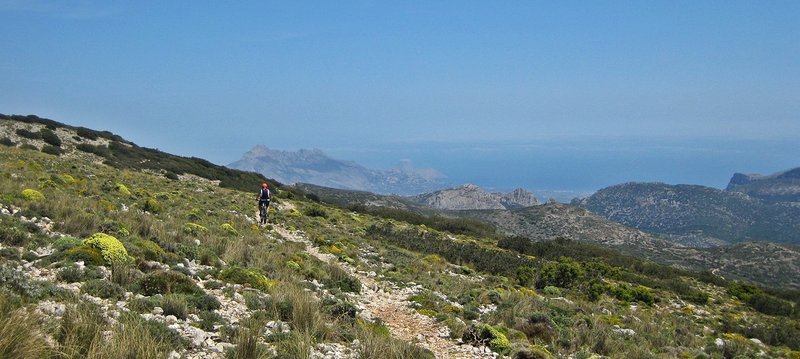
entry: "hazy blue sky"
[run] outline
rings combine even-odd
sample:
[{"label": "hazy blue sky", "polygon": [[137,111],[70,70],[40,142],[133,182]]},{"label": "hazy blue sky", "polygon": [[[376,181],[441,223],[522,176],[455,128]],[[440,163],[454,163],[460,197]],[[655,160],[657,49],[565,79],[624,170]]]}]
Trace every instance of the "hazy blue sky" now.
[{"label": "hazy blue sky", "polygon": [[[388,151],[380,157],[375,155],[378,148],[436,148],[430,143],[451,143],[455,149],[477,142],[503,146],[509,143],[528,145],[560,138],[575,144],[603,139],[608,147],[623,137],[628,147],[647,146],[666,137],[720,153],[713,139],[744,139],[764,144],[800,140],[800,1],[280,1],[0,1],[0,114],[35,114],[73,125],[113,131],[140,145],[179,154],[202,157],[221,164],[232,162],[257,143],[279,149],[320,148],[330,153],[385,166],[414,154]],[[776,163],[754,159],[719,169],[723,173],[783,169],[800,165],[800,151],[790,146],[767,146],[751,150],[778,149],[785,152],[763,154],[784,159]],[[533,163],[549,153],[530,146],[516,154]],[[442,155],[422,152],[412,158],[415,163],[438,165],[428,158]]]}]

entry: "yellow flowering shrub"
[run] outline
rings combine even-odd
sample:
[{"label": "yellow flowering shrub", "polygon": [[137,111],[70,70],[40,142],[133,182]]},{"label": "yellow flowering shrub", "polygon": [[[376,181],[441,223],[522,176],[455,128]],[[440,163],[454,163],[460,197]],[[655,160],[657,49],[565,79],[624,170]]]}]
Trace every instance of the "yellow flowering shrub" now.
[{"label": "yellow flowering shrub", "polygon": [[24,189],[21,193],[22,197],[26,200],[33,201],[40,201],[45,199],[45,196],[40,192],[36,190],[32,189]]},{"label": "yellow flowering shrub", "polygon": [[103,258],[107,263],[122,262],[126,262],[132,260],[133,258],[129,256],[123,244],[116,238],[110,235],[103,233],[96,233],[91,236],[83,240],[82,244],[99,250]]}]

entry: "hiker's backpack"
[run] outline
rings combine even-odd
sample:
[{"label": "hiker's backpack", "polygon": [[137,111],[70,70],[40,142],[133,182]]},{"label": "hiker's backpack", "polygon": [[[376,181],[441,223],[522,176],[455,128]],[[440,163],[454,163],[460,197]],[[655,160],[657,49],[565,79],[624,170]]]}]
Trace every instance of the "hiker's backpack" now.
[{"label": "hiker's backpack", "polygon": [[259,200],[264,201],[270,201],[270,194],[269,189],[263,188],[261,190],[260,188],[259,199]]}]

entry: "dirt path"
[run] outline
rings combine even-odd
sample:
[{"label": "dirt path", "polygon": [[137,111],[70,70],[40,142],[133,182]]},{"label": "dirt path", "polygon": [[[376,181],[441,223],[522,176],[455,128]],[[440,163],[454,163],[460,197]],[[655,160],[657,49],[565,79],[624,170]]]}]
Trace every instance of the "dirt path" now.
[{"label": "dirt path", "polygon": [[440,325],[432,318],[420,314],[409,307],[410,302],[406,299],[415,293],[413,288],[401,288],[391,283],[378,280],[369,273],[360,272],[346,263],[337,262],[334,256],[328,253],[323,253],[299,232],[292,232],[278,225],[273,228],[287,240],[305,243],[307,247],[307,252],[325,262],[335,262],[361,281],[362,285],[361,293],[357,295],[357,305],[361,310],[360,315],[369,320],[380,318],[389,329],[393,337],[419,346],[428,349],[438,358],[494,358],[498,356],[484,348],[479,348],[468,345],[461,345],[449,338],[449,330],[445,327]]}]

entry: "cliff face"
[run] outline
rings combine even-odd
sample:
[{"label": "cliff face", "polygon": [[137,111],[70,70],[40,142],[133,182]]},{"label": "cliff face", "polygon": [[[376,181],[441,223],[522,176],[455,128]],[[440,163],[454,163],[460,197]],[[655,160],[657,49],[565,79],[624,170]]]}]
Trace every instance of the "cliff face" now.
[{"label": "cliff face", "polygon": [[760,199],[767,202],[800,202],[800,167],[780,172],[770,175],[749,174],[735,173],[732,177],[726,189],[727,191],[744,193],[752,197]]},{"label": "cliff face", "polygon": [[410,198],[414,201],[420,204],[437,209],[450,210],[474,210],[497,209],[506,209],[519,208],[537,205],[538,201],[532,193],[526,190],[520,188],[508,193],[488,192],[473,184],[467,184],[462,186],[420,195]]}]

